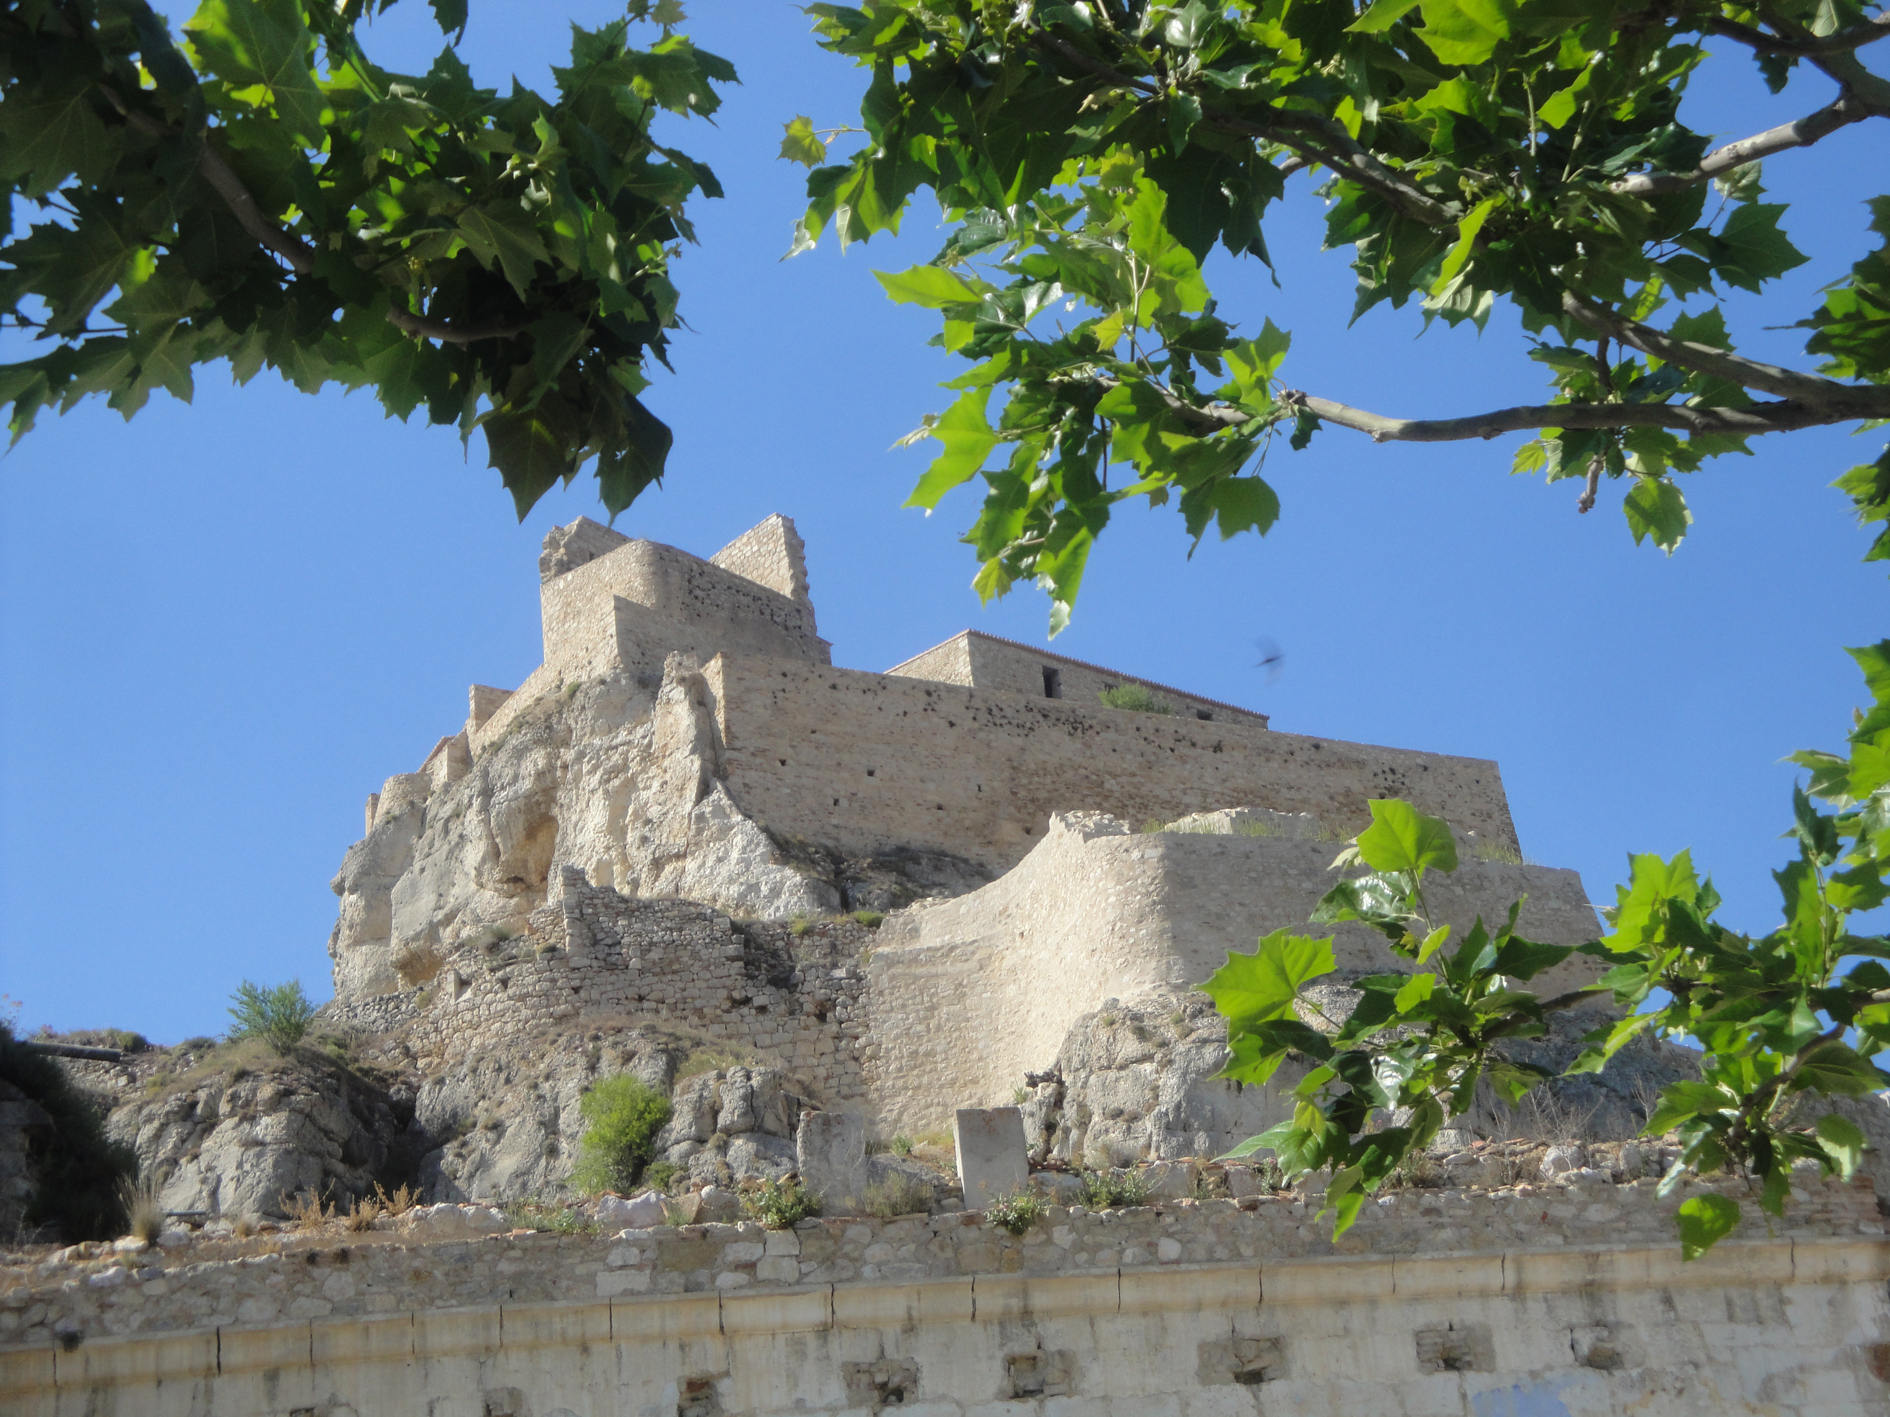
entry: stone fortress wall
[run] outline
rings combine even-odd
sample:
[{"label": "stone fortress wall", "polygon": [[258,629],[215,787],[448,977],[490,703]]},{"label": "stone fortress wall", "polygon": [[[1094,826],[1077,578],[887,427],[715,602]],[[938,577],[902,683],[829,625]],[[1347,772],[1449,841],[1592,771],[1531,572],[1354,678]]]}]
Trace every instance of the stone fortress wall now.
[{"label": "stone fortress wall", "polygon": [[408,1411],[446,1417],[530,1417],[614,1413],[651,1417],[774,1417],[813,1411],[863,1416],[893,1407],[934,1417],[1263,1417],[1280,1414],[1698,1414],[1840,1417],[1882,1412],[1890,1375],[1890,1253],[1871,1190],[1808,1179],[1776,1223],[1753,1218],[1699,1262],[1683,1263],[1670,1235],[1675,1198],[1657,1200],[1653,1181],[1522,1187],[1508,1194],[1398,1194],[1369,1207],[1336,1247],[1304,1198],[1287,1195],[1099,1213],[1057,1206],[1020,1238],[969,1214],[805,1221],[781,1232],[751,1224],[660,1227],[601,1237],[517,1233],[424,1243],[381,1232],[342,1246],[317,1235],[257,1241],[216,1259],[160,1252],[0,1274],[0,1390],[18,1417],[135,1411],[142,1417],[357,1417]]},{"label": "stone fortress wall", "polygon": [[1030,697],[1065,699],[1084,704],[1097,703],[1099,692],[1132,685],[1147,689],[1180,716],[1197,720],[1268,726],[1267,715],[1206,698],[1153,681],[1116,672],[1037,647],[967,629],[951,639],[889,669],[886,674],[974,688],[1002,690]]},{"label": "stone fortress wall", "polygon": [[1241,724],[1124,711],[1084,702],[723,653],[702,669],[713,694],[723,779],[741,810],[772,832],[867,852],[898,846],[956,854],[997,873],[1013,866],[1040,840],[1052,813],[1103,811],[1136,825],[1235,805],[1313,815],[1331,832],[1348,836],[1369,823],[1368,797],[1402,796],[1499,846],[1515,848],[1515,832],[1495,762],[1330,741]]}]

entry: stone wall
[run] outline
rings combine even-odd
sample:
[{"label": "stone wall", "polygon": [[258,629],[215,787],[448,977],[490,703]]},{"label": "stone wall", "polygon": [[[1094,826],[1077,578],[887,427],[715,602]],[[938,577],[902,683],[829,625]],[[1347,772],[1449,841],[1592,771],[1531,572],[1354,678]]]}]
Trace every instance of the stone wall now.
[{"label": "stone wall", "polygon": [[423,1410],[439,1417],[556,1417],[567,1410],[659,1417],[748,1417],[903,1408],[932,1417],[1231,1417],[1248,1414],[1601,1414],[1627,1411],[1820,1417],[1882,1412],[1890,1373],[1890,1253],[1869,1191],[1812,1181],[1771,1228],[1754,1222],[1696,1263],[1683,1263],[1652,1181],[1495,1194],[1401,1193],[1370,1206],[1336,1253],[1304,1201],[1289,1196],[1096,1214],[1058,1208],[1020,1238],[966,1214],[879,1220],[812,1220],[780,1233],[750,1225],[661,1228],[602,1238],[520,1233],[429,1245],[371,1233],[356,1245],[297,1235],[206,1258],[187,1250],[0,1271],[0,1386],[19,1417],[120,1410],[151,1417],[344,1417]]},{"label": "stone wall", "polygon": [[704,666],[715,702],[728,793],[742,810],[771,831],[865,853],[897,846],[952,853],[1003,871],[1017,862],[1041,837],[1053,812],[1103,811],[1135,824],[1233,805],[1310,814],[1343,836],[1368,824],[1367,798],[1397,796],[1512,850],[1517,842],[1495,762],[1330,741],[1242,725],[1127,712],[1101,706],[727,653]]},{"label": "stone wall", "polygon": [[445,964],[404,1038],[428,1068],[457,1062],[500,1043],[584,1018],[655,1022],[703,1039],[736,1045],[787,1071],[827,1107],[862,1107],[868,1099],[860,1061],[866,1025],[860,1000],[866,984],[858,962],[874,933],[850,920],[796,926],[790,922],[737,922],[712,907],[684,901],[632,899],[587,883],[567,867],[557,899],[532,913],[529,934],[460,948]]},{"label": "stone wall", "polygon": [[[818,637],[812,604],[677,549],[648,541],[626,541],[611,550],[561,572],[540,586],[544,663],[472,733],[471,748],[475,755],[505,732],[536,700],[569,684],[622,671],[654,688],[667,653],[684,652],[706,659],[725,649],[827,663],[830,647]],[[792,525],[771,529],[764,522],[758,542],[745,548],[734,558],[750,563],[780,561],[780,567],[751,566],[793,584],[787,539]]]},{"label": "stone wall", "polygon": [[810,633],[813,627],[811,594],[805,559],[805,547],[791,520],[779,514],[773,514],[710,557],[712,564],[808,606]]},{"label": "stone wall", "polygon": [[[1047,1069],[1079,1016],[1108,1004],[1196,988],[1235,950],[1251,952],[1259,935],[1282,927],[1333,938],[1341,975],[1413,968],[1390,953],[1380,934],[1360,926],[1305,926],[1319,898],[1336,882],[1331,842],[1196,831],[1132,832],[1122,821],[1090,812],[1053,817],[1046,834],[1023,861],[994,883],[959,898],[887,917],[867,965],[867,1080],[882,1130],[924,1132],[946,1126],[954,1107],[1006,1104],[1026,1072]],[[1595,938],[1599,925],[1575,872],[1478,860],[1464,837],[1458,872],[1431,877],[1426,890],[1435,915],[1466,930],[1477,916],[1500,921],[1512,901],[1527,897],[1519,923],[1527,938],[1573,945]],[[1550,995],[1590,983],[1600,967],[1583,955],[1534,980],[1533,986]]]},{"label": "stone wall", "polygon": [[1014,641],[968,629],[953,638],[887,671],[892,675],[1095,705],[1102,690],[1137,684],[1171,705],[1177,715],[1198,720],[1267,727],[1266,715]]}]

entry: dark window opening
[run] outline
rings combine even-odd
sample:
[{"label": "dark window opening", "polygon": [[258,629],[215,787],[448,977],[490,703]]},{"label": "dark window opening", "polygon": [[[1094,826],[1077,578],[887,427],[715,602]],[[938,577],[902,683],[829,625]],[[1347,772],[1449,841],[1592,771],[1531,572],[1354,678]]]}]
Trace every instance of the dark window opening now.
[{"label": "dark window opening", "polygon": [[1042,674],[1044,697],[1052,699],[1062,699],[1060,669],[1051,666],[1042,666]]},{"label": "dark window opening", "polygon": [[1195,717],[1201,721],[1212,721],[1213,716],[1211,711],[1195,709]]}]

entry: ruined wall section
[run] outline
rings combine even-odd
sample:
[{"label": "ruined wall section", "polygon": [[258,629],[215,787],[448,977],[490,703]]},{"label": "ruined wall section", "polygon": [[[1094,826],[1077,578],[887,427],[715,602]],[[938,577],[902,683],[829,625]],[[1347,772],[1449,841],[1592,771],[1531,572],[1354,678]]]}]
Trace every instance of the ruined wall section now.
[{"label": "ruined wall section", "polygon": [[680,651],[705,660],[725,650],[827,664],[831,647],[817,636],[812,606],[677,549],[646,541],[630,541],[553,578],[540,587],[544,663],[472,733],[470,744],[475,755],[504,734],[538,700],[579,683],[622,674],[646,691],[657,687],[667,655]]},{"label": "ruined wall section", "polygon": [[1497,765],[1490,761],[1338,742],[1235,724],[1212,723],[730,653],[703,667],[715,699],[727,791],[742,811],[771,831],[866,853],[898,846],[956,854],[999,872],[1018,862],[1043,835],[1048,817],[1062,811],[1102,811],[1136,824],[1235,805],[1314,815],[1324,827],[1347,836],[1369,824],[1367,798],[1397,796],[1513,851],[1517,842]]},{"label": "ruined wall section", "polygon": [[828,1107],[859,1108],[866,1099],[861,1057],[866,1046],[865,981],[857,962],[875,936],[852,920],[807,925],[799,935],[791,923],[736,922],[715,908],[687,901],[633,899],[584,882],[580,873],[566,868],[558,898],[532,912],[525,935],[458,948],[433,982],[431,999],[407,1034],[416,1056],[432,1068],[452,1064],[506,1041],[551,1028],[577,1029],[586,1018],[653,1023],[753,1051],[764,1063],[784,1068]]},{"label": "ruined wall section", "polygon": [[1185,719],[1267,727],[1266,715],[1028,645],[968,629],[952,639],[888,670],[888,674],[1052,699],[1062,699],[1088,706],[1098,706],[1100,692],[1131,685],[1143,687]]},{"label": "ruined wall section", "polygon": [[[1048,1069],[1080,1016],[1110,1005],[1195,989],[1234,951],[1251,952],[1259,935],[1283,927],[1334,938],[1340,976],[1413,968],[1390,952],[1379,934],[1360,925],[1307,927],[1313,908],[1339,878],[1330,868],[1335,845],[1328,841],[1185,831],[1142,833],[1097,813],[1053,817],[1046,835],[1017,868],[976,892],[888,917],[869,963],[867,1080],[881,1131],[925,1132],[948,1124],[953,1107],[1003,1105],[1026,1073]],[[1436,916],[1466,930],[1475,918],[1502,919],[1512,901],[1527,897],[1519,924],[1528,938],[1574,945],[1597,937],[1597,920],[1575,872],[1476,860],[1466,839],[1459,871],[1427,880],[1427,895]],[[1599,967],[1584,955],[1540,975],[1531,987],[1550,995],[1590,983]],[[1283,1099],[1255,1131],[1286,1115],[1291,1103]]]},{"label": "ruined wall section", "polygon": [[712,564],[808,606],[810,632],[812,628],[812,605],[804,544],[790,518],[774,514],[727,545],[709,559]]}]

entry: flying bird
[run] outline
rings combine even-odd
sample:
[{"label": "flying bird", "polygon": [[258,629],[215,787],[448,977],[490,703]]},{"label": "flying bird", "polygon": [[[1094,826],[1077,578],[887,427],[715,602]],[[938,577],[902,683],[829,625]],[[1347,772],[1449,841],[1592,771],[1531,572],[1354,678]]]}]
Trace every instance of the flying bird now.
[{"label": "flying bird", "polygon": [[1283,670],[1284,662],[1284,654],[1281,648],[1271,640],[1263,637],[1255,643],[1262,656],[1255,667],[1267,670],[1267,681],[1270,685],[1278,679]]}]

